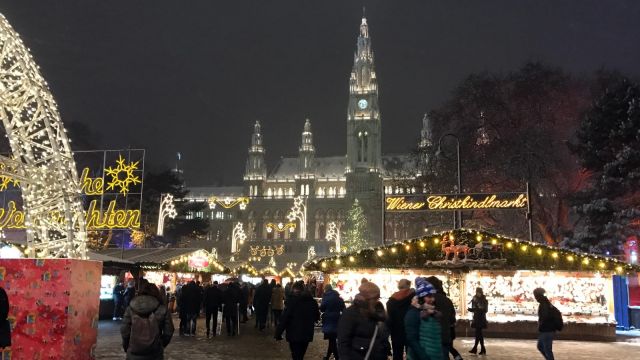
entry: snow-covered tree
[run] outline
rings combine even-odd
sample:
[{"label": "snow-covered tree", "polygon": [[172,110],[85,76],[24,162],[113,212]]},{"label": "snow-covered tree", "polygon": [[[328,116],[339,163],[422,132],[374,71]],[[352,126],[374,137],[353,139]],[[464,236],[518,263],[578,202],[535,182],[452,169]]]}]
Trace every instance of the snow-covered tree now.
[{"label": "snow-covered tree", "polygon": [[568,243],[581,249],[596,252],[619,252],[623,241],[630,235],[640,235],[639,227],[631,225],[640,219],[640,115],[640,86],[620,77],[608,80],[608,85],[601,96],[584,116],[576,135],[578,141],[572,148],[578,156],[585,172],[590,175],[590,186],[575,197],[575,209],[583,218],[583,224]]},{"label": "snow-covered tree", "polygon": [[353,204],[347,215],[345,226],[345,232],[343,238],[344,240],[341,247],[344,251],[350,252],[359,250],[363,248],[367,247],[370,236],[367,221],[364,212],[357,199],[355,199]]}]

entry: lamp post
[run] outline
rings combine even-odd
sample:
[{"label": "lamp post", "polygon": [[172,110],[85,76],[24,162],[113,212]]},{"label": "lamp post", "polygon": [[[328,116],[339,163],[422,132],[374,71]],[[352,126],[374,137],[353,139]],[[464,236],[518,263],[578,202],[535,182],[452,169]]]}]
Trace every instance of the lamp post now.
[{"label": "lamp post", "polygon": [[[457,194],[460,195],[462,190],[461,185],[461,173],[460,150],[460,142],[458,137],[454,134],[450,133],[446,133],[439,138],[438,147],[436,155],[442,154],[442,140],[446,137],[452,137],[456,142],[456,150],[457,172]],[[456,215],[456,211],[454,211],[454,229],[462,228],[463,224],[461,210],[457,210],[457,218]]]}]

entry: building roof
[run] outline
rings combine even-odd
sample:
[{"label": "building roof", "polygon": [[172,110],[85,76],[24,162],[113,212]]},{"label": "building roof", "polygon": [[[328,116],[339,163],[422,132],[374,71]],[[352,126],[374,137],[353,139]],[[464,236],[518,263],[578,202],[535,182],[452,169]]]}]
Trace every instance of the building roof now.
[{"label": "building roof", "polygon": [[407,154],[394,154],[390,155],[383,155],[382,157],[383,177],[392,177],[412,175],[415,174],[415,159],[411,155]]},{"label": "building roof", "polygon": [[212,196],[221,197],[238,197],[243,196],[243,187],[241,186],[213,187],[215,186],[206,186],[202,187],[190,187],[188,193],[185,198],[188,199],[206,199]]},{"label": "building roof", "polygon": [[[347,164],[345,156],[334,156],[330,157],[319,157],[314,159],[315,176],[318,178],[343,178]],[[297,158],[287,157],[289,158],[281,158],[276,166],[268,176],[268,180],[293,180],[299,171],[299,159]]]}]

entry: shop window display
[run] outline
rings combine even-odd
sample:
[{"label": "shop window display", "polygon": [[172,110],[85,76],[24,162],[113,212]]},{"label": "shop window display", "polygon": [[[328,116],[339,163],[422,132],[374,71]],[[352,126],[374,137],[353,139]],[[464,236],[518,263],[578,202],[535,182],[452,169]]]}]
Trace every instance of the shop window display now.
[{"label": "shop window display", "polygon": [[489,310],[487,314],[489,321],[504,322],[518,320],[525,320],[536,321],[538,304],[533,297],[533,290],[538,287],[544,288],[550,301],[561,311],[566,321],[586,323],[610,323],[614,321],[612,314],[612,291],[610,279],[597,273],[554,272],[534,271],[511,271],[485,272],[473,271],[466,276],[466,300],[470,301],[477,287],[482,287],[489,303]]}]

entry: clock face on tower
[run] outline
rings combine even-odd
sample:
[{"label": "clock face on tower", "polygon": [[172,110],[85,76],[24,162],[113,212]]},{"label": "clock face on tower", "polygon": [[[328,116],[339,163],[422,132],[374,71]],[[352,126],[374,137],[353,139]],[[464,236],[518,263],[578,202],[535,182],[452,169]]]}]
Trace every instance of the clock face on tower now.
[{"label": "clock face on tower", "polygon": [[368,105],[368,101],[365,99],[360,99],[358,102],[358,107],[361,109],[366,109]]}]

